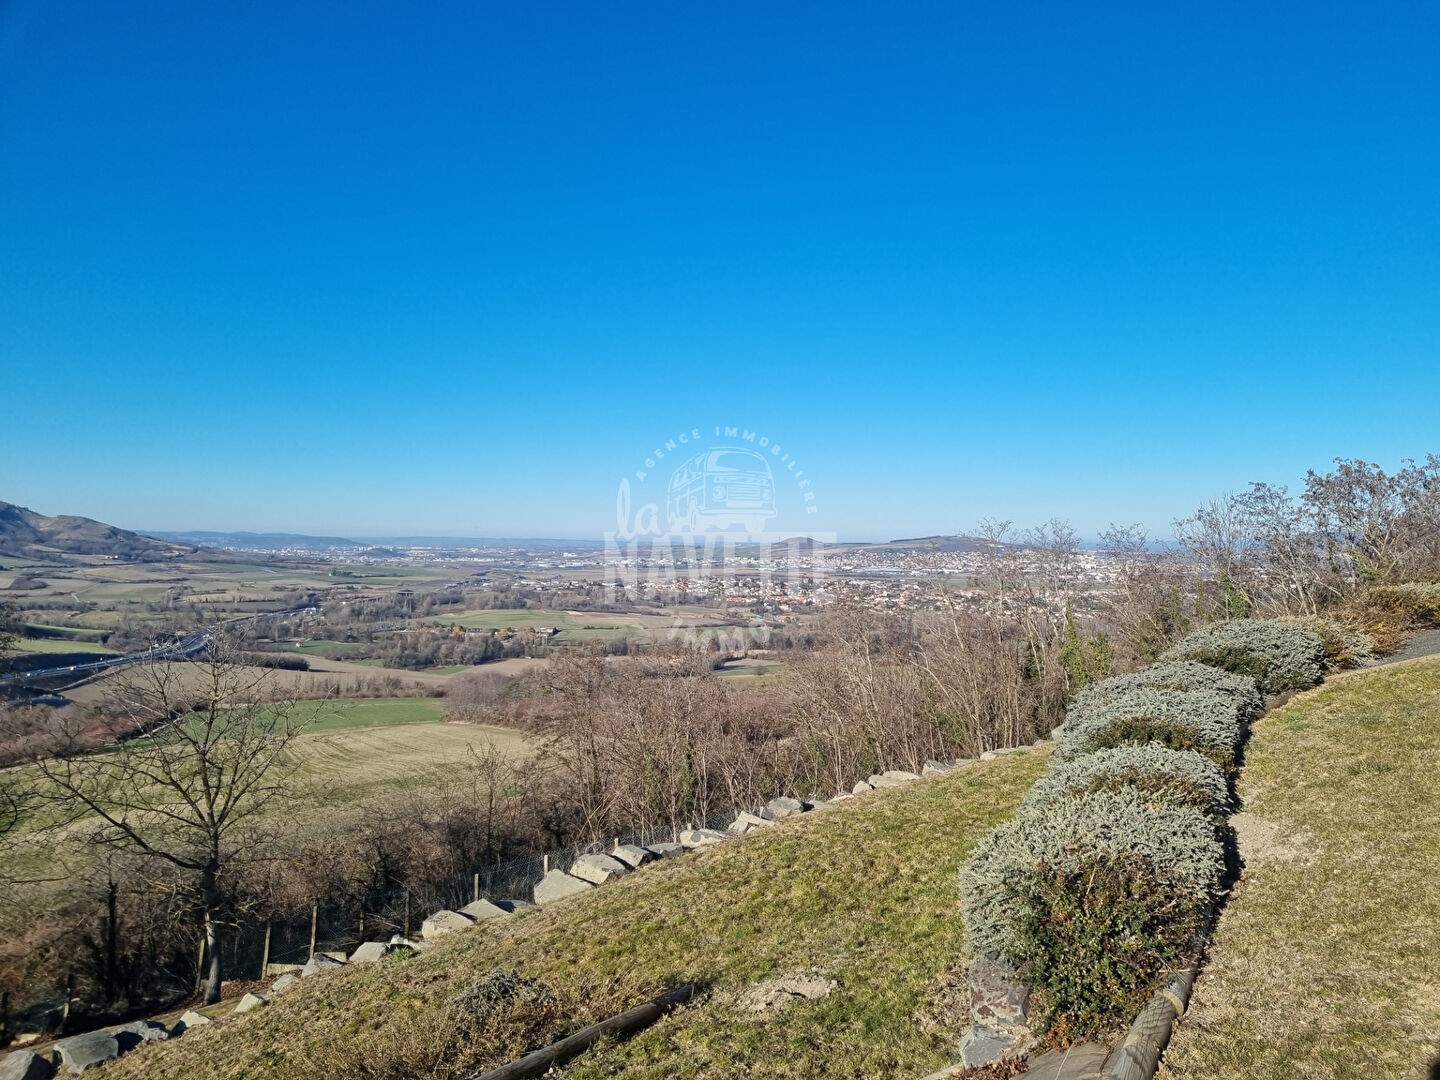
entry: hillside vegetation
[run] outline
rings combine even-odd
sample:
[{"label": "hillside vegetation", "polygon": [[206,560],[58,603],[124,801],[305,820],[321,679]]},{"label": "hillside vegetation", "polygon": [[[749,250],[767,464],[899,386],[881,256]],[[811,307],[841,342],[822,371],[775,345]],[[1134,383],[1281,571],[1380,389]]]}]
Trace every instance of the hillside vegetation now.
[{"label": "hillside vegetation", "polygon": [[1337,676],[1256,722],[1240,787],[1246,811],[1235,819],[1246,869],[1224,913],[1190,1012],[1180,1026],[1161,1075],[1169,1080],[1312,1080],[1380,1076],[1408,1080],[1432,1076],[1440,1057],[1440,739],[1440,658]]},{"label": "hillside vegetation", "polygon": [[[193,1032],[175,1043],[146,1045],[104,1070],[107,1078],[254,1080],[302,1075],[319,1078],[456,1078],[694,979],[708,985],[704,997],[630,1041],[604,1046],[578,1059],[563,1074],[574,1078],[691,1076],[803,1078],[919,1076],[946,1063],[968,1018],[963,979],[965,947],[955,888],[956,872],[976,839],[1012,813],[1043,768],[1047,754],[1035,752],[979,763],[940,777],[852,800],[704,852],[656,864],[591,893],[505,921],[487,922],[416,957],[307,980],[263,1010]],[[448,1000],[498,967],[544,982],[555,1000],[477,1028],[465,1026]],[[752,1011],[740,998],[767,978],[812,971],[837,983],[822,1001],[795,1000],[780,1011]]]}]

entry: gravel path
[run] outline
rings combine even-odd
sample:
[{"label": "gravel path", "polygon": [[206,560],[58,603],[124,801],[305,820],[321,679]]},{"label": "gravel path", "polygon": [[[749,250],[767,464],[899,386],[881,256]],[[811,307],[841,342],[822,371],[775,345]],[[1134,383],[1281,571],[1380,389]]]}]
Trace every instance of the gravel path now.
[{"label": "gravel path", "polygon": [[1440,629],[1418,631],[1412,635],[1400,649],[1393,653],[1380,659],[1374,663],[1364,666],[1375,667],[1440,654]]}]

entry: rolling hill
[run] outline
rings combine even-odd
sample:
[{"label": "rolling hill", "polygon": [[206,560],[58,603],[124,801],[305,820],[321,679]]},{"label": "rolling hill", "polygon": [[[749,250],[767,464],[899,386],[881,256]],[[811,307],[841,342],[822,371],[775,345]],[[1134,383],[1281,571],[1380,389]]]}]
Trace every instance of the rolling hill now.
[{"label": "rolling hill", "polygon": [[100,556],[136,561],[153,561],[173,558],[189,553],[194,547],[142,535],[88,518],[69,515],[47,516],[8,502],[0,502],[0,557],[42,561],[67,561],[66,556]]}]

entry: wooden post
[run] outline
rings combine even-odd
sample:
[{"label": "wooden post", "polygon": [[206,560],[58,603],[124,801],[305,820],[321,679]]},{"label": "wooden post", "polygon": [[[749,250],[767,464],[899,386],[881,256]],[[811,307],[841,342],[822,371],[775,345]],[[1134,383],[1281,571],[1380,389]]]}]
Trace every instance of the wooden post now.
[{"label": "wooden post", "polygon": [[550,869],[550,858],[548,853],[544,853],[543,858],[542,866],[544,874],[548,874]]},{"label": "wooden post", "polygon": [[197,947],[197,976],[195,989],[198,993],[203,986],[205,975],[205,938],[203,932]]},{"label": "wooden post", "polygon": [[265,929],[261,975],[262,980],[268,977],[268,973],[271,951],[272,932],[273,924],[271,921],[267,921]]},{"label": "wooden post", "polygon": [[109,884],[107,894],[107,910],[104,941],[105,947],[105,979],[107,995],[112,1002],[119,995],[118,926],[118,884],[112,880]]},{"label": "wooden post", "polygon": [[363,898],[360,903],[359,920],[359,942],[364,943],[366,939],[366,913]]},{"label": "wooden post", "polygon": [[480,875],[478,872],[473,875],[473,891],[472,902],[478,902],[480,898]]},{"label": "wooden post", "polygon": [[60,1032],[63,1036],[68,1030],[75,989],[75,976],[73,972],[67,974],[66,989],[66,995],[60,1023]]},{"label": "wooden post", "polygon": [[404,897],[404,925],[403,932],[405,937],[409,938],[410,934],[411,920],[411,912],[410,895],[407,887]]},{"label": "wooden post", "polygon": [[312,916],[309,943],[309,957],[314,958],[316,948],[318,925],[318,903],[312,906]]}]

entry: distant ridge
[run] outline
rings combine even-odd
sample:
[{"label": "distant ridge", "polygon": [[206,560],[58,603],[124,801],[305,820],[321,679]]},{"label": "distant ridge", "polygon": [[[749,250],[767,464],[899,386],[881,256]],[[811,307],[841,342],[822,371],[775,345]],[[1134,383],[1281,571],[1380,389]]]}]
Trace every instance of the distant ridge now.
[{"label": "distant ridge", "polygon": [[1019,545],[1003,543],[996,544],[979,537],[959,534],[899,539],[881,542],[833,542],[822,545],[808,536],[797,536],[772,544],[770,550],[777,555],[789,552],[810,552],[821,546],[829,552],[901,552],[905,551],[947,553],[978,553],[1003,548],[1013,548]]},{"label": "distant ridge", "polygon": [[368,545],[342,537],[309,536],[304,534],[206,531],[156,531],[151,535],[195,545],[217,548],[236,548],[270,550],[282,550],[287,548],[330,549],[362,548]]},{"label": "distant ridge", "polygon": [[150,561],[175,558],[193,551],[194,544],[170,542],[116,527],[93,519],[73,515],[47,516],[8,502],[0,502],[0,557],[45,561],[70,556],[99,556],[138,561]]}]

